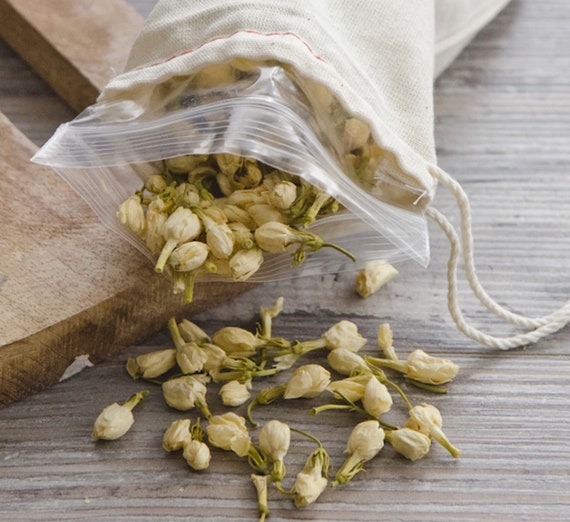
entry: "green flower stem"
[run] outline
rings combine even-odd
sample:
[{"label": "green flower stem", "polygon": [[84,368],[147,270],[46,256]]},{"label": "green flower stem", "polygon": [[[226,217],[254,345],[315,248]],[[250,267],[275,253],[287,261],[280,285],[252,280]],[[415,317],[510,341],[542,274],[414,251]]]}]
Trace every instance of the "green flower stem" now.
[{"label": "green flower stem", "polygon": [[[286,389],[286,384],[280,385],[264,389],[259,391],[255,399],[250,402],[247,407],[247,418],[250,423],[253,427],[257,427],[259,425],[253,420],[252,413],[253,407],[258,404],[267,405],[282,397]],[[270,369],[265,371],[271,371]]]},{"label": "green flower stem", "polygon": [[278,482],[280,483],[285,476],[286,472],[286,468],[284,462],[281,460],[274,460],[271,472],[271,479],[274,483]]},{"label": "green flower stem", "polygon": [[131,410],[133,410],[136,405],[149,395],[149,393],[147,390],[143,390],[136,393],[130,396],[122,405],[127,407]]},{"label": "green flower stem", "polygon": [[430,434],[432,438],[438,442],[442,446],[455,458],[457,458],[461,455],[461,451],[451,443],[443,431],[437,426],[432,426]]},{"label": "green flower stem", "polygon": [[184,275],[184,282],[185,286],[184,293],[184,299],[186,303],[190,303],[193,301],[194,293],[194,288],[196,276],[196,272],[186,272]]},{"label": "green flower stem", "polygon": [[332,199],[330,195],[322,191],[316,192],[315,198],[310,206],[305,213],[303,217],[302,223],[305,227],[314,222],[318,215],[322,207],[328,203]]},{"label": "green flower stem", "polygon": [[186,343],[181,334],[176,321],[175,317],[173,317],[168,320],[167,326],[170,333],[176,349],[181,349]]},{"label": "green flower stem", "polygon": [[249,466],[255,471],[264,475],[268,474],[268,465],[266,457],[264,457],[256,446],[252,443],[249,447],[247,455]]},{"label": "green flower stem", "polygon": [[323,242],[320,248],[325,247],[331,248],[343,254],[353,261],[354,262],[356,261],[356,257],[351,253],[347,250],[333,243],[329,243]]},{"label": "green flower stem", "polygon": [[401,373],[406,373],[408,366],[407,362],[405,361],[396,360],[384,358],[378,358],[370,356],[365,357],[365,361],[371,364],[389,368],[397,371]]},{"label": "green flower stem", "polygon": [[175,239],[169,239],[166,243],[162,249],[156,264],[155,267],[155,272],[162,273],[168,259],[170,255],[174,250],[178,244],[178,241]]},{"label": "green flower stem", "polygon": [[212,415],[206,402],[205,399],[198,397],[195,402],[195,406],[199,408],[206,419],[211,419]]},{"label": "green flower stem", "polygon": [[316,407],[313,407],[310,411],[311,416],[315,416],[325,411],[334,410],[345,410],[354,411],[354,407],[350,405],[346,404],[327,404]]},{"label": "green flower stem", "polygon": [[364,469],[363,465],[365,461],[356,454],[352,454],[345,460],[342,466],[336,475],[334,480],[331,485],[334,487],[348,482],[358,473]]},{"label": "green flower stem", "polygon": [[417,381],[418,380],[408,378],[407,381],[414,386],[421,389],[432,392],[432,393],[447,394],[448,390],[443,387]]},{"label": "green flower stem", "polygon": [[191,439],[194,440],[201,442],[203,441],[204,433],[204,431],[200,424],[200,418],[198,417],[195,424],[192,425],[190,429]]}]

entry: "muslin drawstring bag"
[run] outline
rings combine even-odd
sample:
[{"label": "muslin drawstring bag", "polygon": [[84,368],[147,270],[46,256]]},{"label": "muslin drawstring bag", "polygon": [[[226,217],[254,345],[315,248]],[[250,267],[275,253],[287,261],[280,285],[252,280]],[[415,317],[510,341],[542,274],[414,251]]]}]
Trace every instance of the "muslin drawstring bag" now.
[{"label": "muslin drawstring bag", "polygon": [[[129,187],[131,174],[121,166],[136,163],[139,176],[144,177],[144,163],[171,155],[247,152],[251,156],[300,176],[342,202],[351,216],[332,221],[327,231],[342,229],[348,238],[356,217],[395,248],[377,247],[369,233],[360,253],[395,255],[395,250],[425,266],[430,255],[425,217],[434,220],[445,232],[452,246],[448,272],[450,312],[460,331],[477,342],[504,350],[531,343],[564,326],[570,319],[570,302],[557,312],[543,318],[532,319],[513,314],[496,304],[479,284],[473,262],[469,203],[459,184],[437,166],[433,128],[433,82],[484,25],[502,9],[509,0],[409,0],[405,2],[324,0],[311,2],[296,0],[161,0],[155,7],[134,45],[125,70],[107,85],[96,103],[75,120],[61,127],[33,159],[57,168],[103,217],[113,194]],[[330,95],[352,120],[366,124],[373,144],[380,152],[367,185],[339,169],[339,162],[332,161],[338,140],[334,132],[318,134],[329,123],[318,105]],[[532,331],[507,338],[495,338],[468,326],[457,302],[457,267],[462,255],[472,291],[489,310],[508,322]],[[431,205],[438,183],[451,190],[461,211],[461,239],[447,219]],[[196,99],[186,91],[196,77],[215,69],[218,83],[197,98],[210,100],[211,111],[192,106]],[[254,80],[241,87],[233,84],[235,76],[220,84],[220,73],[227,64],[245,73],[252,64],[259,64]],[[172,100],[183,92],[192,123],[167,110]],[[89,169],[97,171],[97,178],[85,174]],[[309,105],[300,104],[300,92]],[[328,265],[315,264],[319,271]]]}]

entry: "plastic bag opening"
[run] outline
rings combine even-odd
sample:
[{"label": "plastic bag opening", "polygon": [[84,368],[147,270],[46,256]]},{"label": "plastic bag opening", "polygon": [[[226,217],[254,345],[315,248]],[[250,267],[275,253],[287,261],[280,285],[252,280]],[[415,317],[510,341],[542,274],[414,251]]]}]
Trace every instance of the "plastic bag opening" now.
[{"label": "plastic bag opening", "polygon": [[[156,257],[141,238],[130,232],[116,217],[119,206],[142,187],[150,176],[164,171],[166,161],[190,155],[194,157],[225,154],[254,159],[268,167],[296,177],[331,196],[342,208],[335,214],[317,219],[309,228],[327,241],[334,241],[355,253],[359,265],[378,257],[392,263],[411,258],[425,267],[430,259],[426,221],[421,208],[422,189],[400,172],[393,155],[376,144],[366,123],[350,117],[324,87],[298,77],[286,66],[234,60],[231,64],[216,65],[190,76],[177,77],[157,86],[145,99],[117,100],[97,104],[87,109],[74,120],[61,126],[50,140],[34,155],[33,161],[54,167],[90,205],[104,223],[152,259]],[[321,251],[309,255],[301,267],[292,271],[290,253],[266,256],[263,265],[250,280],[264,281],[347,269],[346,258]]]}]

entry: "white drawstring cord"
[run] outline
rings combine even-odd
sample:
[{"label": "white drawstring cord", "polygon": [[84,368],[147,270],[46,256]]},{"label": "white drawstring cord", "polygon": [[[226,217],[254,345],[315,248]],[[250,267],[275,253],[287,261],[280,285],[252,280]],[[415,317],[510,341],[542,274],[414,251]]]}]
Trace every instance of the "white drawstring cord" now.
[{"label": "white drawstring cord", "polygon": [[[442,171],[435,171],[433,176],[451,191],[457,202],[460,211],[461,221],[462,243],[460,241],[456,231],[447,218],[433,207],[428,207],[425,214],[432,219],[442,228],[450,243],[451,249],[448,265],[448,305],[450,313],[458,329],[466,336],[482,344],[505,350],[514,348],[537,342],[541,338],[557,331],[570,322],[570,300],[554,313],[541,318],[530,318],[510,312],[497,303],[489,296],[480,283],[475,270],[473,254],[473,241],[471,229],[471,214],[468,198],[459,184]],[[501,338],[488,335],[468,325],[460,309],[457,298],[457,268],[462,246],[466,276],[473,292],[482,304],[490,311],[507,322],[526,328],[535,328],[532,331],[510,337]]]}]

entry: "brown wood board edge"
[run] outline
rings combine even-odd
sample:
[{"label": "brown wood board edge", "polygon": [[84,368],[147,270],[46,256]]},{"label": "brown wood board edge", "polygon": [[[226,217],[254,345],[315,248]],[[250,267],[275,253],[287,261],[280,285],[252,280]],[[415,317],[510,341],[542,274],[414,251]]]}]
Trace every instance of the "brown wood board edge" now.
[{"label": "brown wood board edge", "polygon": [[255,286],[247,283],[197,283],[194,300],[191,304],[183,305],[180,297],[174,299],[168,280],[150,272],[141,276],[142,284],[114,296],[80,313],[70,321],[63,321],[20,341],[0,347],[0,407],[37,392],[58,382],[66,369],[79,356],[89,355],[89,362],[94,364],[120,352],[124,349],[158,331],[165,326],[170,317],[185,317],[216,305]]},{"label": "brown wood board edge", "polygon": [[39,2],[35,0],[0,0],[0,36],[17,53],[53,88],[56,93],[76,111],[80,112],[95,101],[98,94],[111,77],[123,69],[130,47],[143,26],[143,19],[129,4],[121,0],[54,0]]}]

